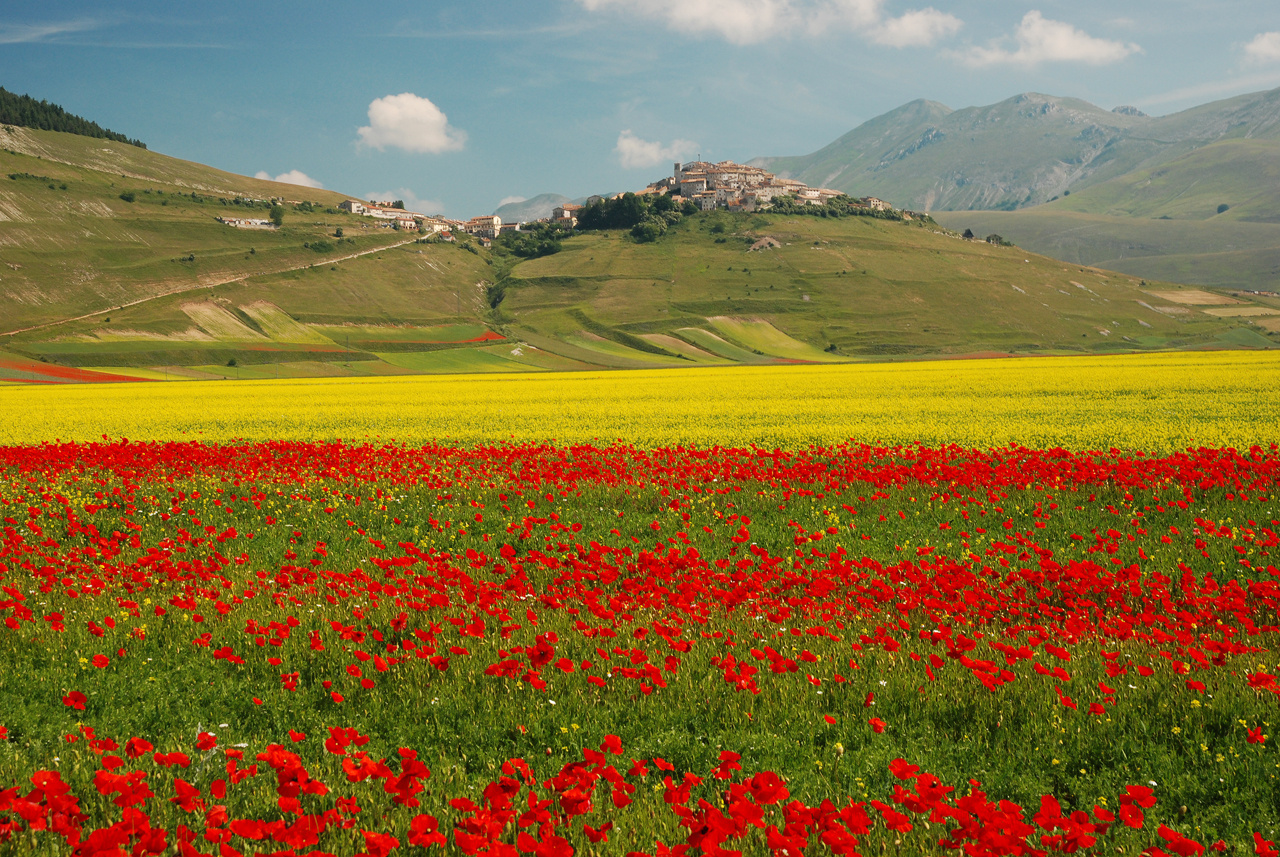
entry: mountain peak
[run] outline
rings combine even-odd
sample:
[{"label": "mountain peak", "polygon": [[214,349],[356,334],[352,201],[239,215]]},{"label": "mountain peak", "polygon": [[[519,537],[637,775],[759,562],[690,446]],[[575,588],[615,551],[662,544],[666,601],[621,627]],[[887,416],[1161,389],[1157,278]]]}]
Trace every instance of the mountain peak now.
[{"label": "mountain peak", "polygon": [[1025,91],[993,104],[955,109],[924,99],[916,99],[866,122],[809,156],[758,159],[754,162],[782,176],[860,196],[874,195],[905,209],[924,210],[1016,209],[1049,201],[1060,195],[1114,178],[1142,165],[1174,159],[1197,147],[1228,138],[1280,138],[1280,89],[1229,99],[1156,119],[1129,105],[1107,110],[1080,98]]}]

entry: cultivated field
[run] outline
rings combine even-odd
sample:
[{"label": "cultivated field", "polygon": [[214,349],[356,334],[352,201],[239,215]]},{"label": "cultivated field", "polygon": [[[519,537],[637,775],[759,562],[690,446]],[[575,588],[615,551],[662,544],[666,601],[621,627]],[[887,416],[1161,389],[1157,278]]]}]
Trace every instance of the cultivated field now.
[{"label": "cultivated field", "polygon": [[[405,378],[270,380],[269,365],[254,383],[139,385],[77,385],[40,388],[0,387],[0,441],[10,444],[126,437],[135,440],[198,439],[215,442],[336,438],[359,442],[514,442],[606,443],[618,439],[653,447],[672,443],[798,447],[855,440],[877,443],[960,444],[978,448],[1016,443],[1048,447],[1176,451],[1191,445],[1247,447],[1273,436],[1280,377],[1280,361],[1267,352],[1208,352],[1125,356],[943,361],[830,366],[752,366],[672,370]],[[443,359],[461,353],[478,359],[498,359],[484,350],[434,352]]]},{"label": "cultivated field", "polygon": [[1273,854],[1280,827],[1276,725],[1280,594],[1276,367],[1265,355],[1232,353],[1115,358],[435,379],[89,386],[0,390],[7,447],[0,448],[0,845],[22,854],[593,854],[698,855],[1197,853]]}]

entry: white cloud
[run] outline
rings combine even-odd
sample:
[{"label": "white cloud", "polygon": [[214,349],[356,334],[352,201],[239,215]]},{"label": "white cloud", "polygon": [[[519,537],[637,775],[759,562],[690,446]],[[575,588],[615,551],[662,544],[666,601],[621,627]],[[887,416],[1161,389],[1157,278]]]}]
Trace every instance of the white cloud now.
[{"label": "white cloud", "polygon": [[79,19],[71,21],[50,24],[32,25],[0,24],[0,44],[11,44],[41,42],[52,40],[64,34],[82,32],[96,29],[101,25],[92,19]]},{"label": "white cloud", "polygon": [[954,16],[931,8],[908,12],[896,18],[886,20],[873,30],[873,38],[877,43],[893,47],[930,46],[942,39],[955,33],[963,26],[963,22]]},{"label": "white cloud", "polygon": [[1103,65],[1119,61],[1142,50],[1139,45],[1094,37],[1067,23],[1044,18],[1038,10],[1026,12],[1014,35],[1016,49],[1011,50],[1004,47],[997,41],[985,48],[974,47],[959,57],[969,65],[978,66],[1005,64],[1034,65],[1043,62],[1080,62],[1096,65]]},{"label": "white cloud", "polygon": [[381,201],[402,200],[407,210],[430,215],[443,213],[445,207],[440,201],[420,198],[409,188],[401,187],[394,190],[366,193],[364,200]]},{"label": "white cloud", "polygon": [[685,140],[676,140],[664,147],[660,142],[643,140],[627,129],[620,133],[615,148],[622,166],[629,169],[653,167],[663,163],[680,160],[696,151],[697,143]]},{"label": "white cloud", "polygon": [[321,183],[302,172],[295,169],[273,177],[265,171],[258,171],[254,177],[258,179],[285,183],[318,189],[324,187]]},{"label": "white cloud", "polygon": [[1262,64],[1280,61],[1280,32],[1273,31],[1258,34],[1254,39],[1245,46],[1244,51],[1246,60],[1252,63]]},{"label": "white cloud", "polygon": [[499,203],[499,207],[510,204],[519,203],[527,201],[527,198],[522,196],[513,195],[504,197]]},{"label": "white cloud", "polygon": [[819,36],[836,31],[858,32],[881,44],[896,47],[929,45],[959,29],[962,23],[957,17],[930,8],[910,11],[896,18],[886,16],[883,7],[886,0],[576,0],[589,12],[613,10],[662,22],[669,28],[686,34],[716,36],[736,45],[756,44],[769,39],[797,35]]},{"label": "white cloud", "polygon": [[461,150],[467,139],[466,133],[449,125],[445,114],[430,100],[411,93],[404,93],[375,99],[368,107],[369,125],[357,129],[361,144],[382,150],[389,146],[417,153],[438,153]]}]

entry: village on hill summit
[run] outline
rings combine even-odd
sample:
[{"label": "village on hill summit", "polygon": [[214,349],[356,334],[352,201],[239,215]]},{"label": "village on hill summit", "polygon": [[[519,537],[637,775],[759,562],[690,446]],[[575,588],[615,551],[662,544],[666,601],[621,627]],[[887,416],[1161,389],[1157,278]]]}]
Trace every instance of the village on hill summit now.
[{"label": "village on hill summit", "polygon": [[[685,163],[676,162],[671,176],[652,183],[635,192],[636,196],[669,195],[692,204],[702,211],[721,209],[736,212],[749,212],[771,208],[776,200],[786,198],[796,204],[823,205],[834,199],[847,196],[842,192],[823,188],[812,188],[797,180],[781,178],[761,168],[728,161],[713,163],[699,160]],[[452,242],[455,231],[474,236],[486,245],[502,233],[519,231],[528,223],[548,223],[562,227],[575,228],[583,208],[625,195],[620,193],[606,197],[597,195],[587,198],[583,204],[565,203],[554,208],[549,217],[527,222],[505,222],[496,214],[482,215],[463,221],[405,210],[402,202],[346,200],[337,206],[342,210],[381,221],[385,227],[438,235],[444,240]],[[891,204],[875,197],[851,199],[852,206],[872,211],[893,211]],[[903,212],[904,217],[910,218],[913,212]]]}]

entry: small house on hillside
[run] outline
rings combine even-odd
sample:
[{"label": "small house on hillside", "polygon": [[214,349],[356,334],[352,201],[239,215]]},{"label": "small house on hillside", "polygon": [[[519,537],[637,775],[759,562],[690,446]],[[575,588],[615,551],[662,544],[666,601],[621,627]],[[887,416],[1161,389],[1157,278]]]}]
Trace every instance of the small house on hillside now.
[{"label": "small house on hillside", "polygon": [[568,226],[572,228],[576,226],[578,213],[582,210],[583,206],[571,203],[566,203],[552,209],[551,222],[555,224]]},{"label": "small house on hillside", "polygon": [[466,224],[464,228],[467,233],[483,238],[492,239],[498,235],[502,225],[501,217],[497,215],[484,215],[471,218]]}]

